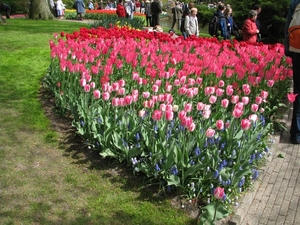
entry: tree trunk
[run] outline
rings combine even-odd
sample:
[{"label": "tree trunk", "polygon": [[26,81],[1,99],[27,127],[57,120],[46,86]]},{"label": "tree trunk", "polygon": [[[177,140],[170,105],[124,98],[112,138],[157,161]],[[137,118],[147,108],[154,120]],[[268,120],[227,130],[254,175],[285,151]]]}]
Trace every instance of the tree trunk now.
[{"label": "tree trunk", "polygon": [[31,2],[29,10],[29,19],[44,19],[42,20],[54,19],[54,17],[51,11],[50,10],[49,3],[48,5],[48,0],[31,0]]}]

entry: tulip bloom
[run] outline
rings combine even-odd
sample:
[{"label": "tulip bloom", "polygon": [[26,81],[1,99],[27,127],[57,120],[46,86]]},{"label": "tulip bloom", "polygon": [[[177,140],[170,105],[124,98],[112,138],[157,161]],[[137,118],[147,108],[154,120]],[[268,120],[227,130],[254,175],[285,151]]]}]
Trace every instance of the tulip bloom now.
[{"label": "tulip bloom", "polygon": [[229,100],[228,99],[224,99],[221,101],[221,105],[223,108],[227,108],[229,104]]},{"label": "tulip bloom", "polygon": [[209,98],[209,102],[210,104],[214,104],[217,100],[217,97],[213,95],[212,94]]},{"label": "tulip bloom", "polygon": [[138,113],[139,117],[143,118],[146,114],[146,111],[144,110],[140,110]]},{"label": "tulip bloom", "polygon": [[100,91],[98,90],[94,90],[93,94],[94,96],[94,98],[99,99],[100,97]]},{"label": "tulip bloom", "polygon": [[198,102],[197,105],[197,110],[200,111],[204,110],[205,104],[201,102]]},{"label": "tulip bloom", "polygon": [[242,87],[242,89],[245,95],[249,95],[251,93],[251,89],[249,84],[243,84]]},{"label": "tulip bloom", "polygon": [[213,192],[215,198],[220,200],[223,199],[224,195],[225,196],[224,188],[218,187],[214,190],[214,194]]},{"label": "tulip bloom", "polygon": [[162,111],[158,110],[154,110],[154,111],[152,115],[152,119],[156,121],[160,120],[162,116]]},{"label": "tulip bloom", "polygon": [[241,122],[241,128],[244,130],[249,130],[251,126],[251,121],[248,119],[243,119]]},{"label": "tulip bloom", "polygon": [[110,97],[110,93],[106,92],[105,91],[102,95],[103,100],[107,101],[107,99],[108,101]]},{"label": "tulip bloom", "polygon": [[261,95],[259,96],[263,97],[261,98],[265,100],[268,96],[268,92],[266,91],[261,91]]},{"label": "tulip bloom", "polygon": [[287,94],[288,100],[289,102],[293,103],[295,101],[298,94],[289,93]]},{"label": "tulip bloom", "polygon": [[190,103],[186,103],[184,106],[184,110],[187,112],[191,112],[192,110],[192,104]]},{"label": "tulip bloom", "polygon": [[222,120],[217,120],[216,122],[216,126],[218,130],[223,130],[224,128],[224,121]]},{"label": "tulip bloom", "polygon": [[251,111],[253,112],[257,112],[259,107],[257,104],[252,104],[251,107]]},{"label": "tulip bloom", "polygon": [[206,132],[206,137],[208,138],[212,138],[215,134],[215,130],[211,128],[208,128]]},{"label": "tulip bloom", "polygon": [[243,112],[242,110],[238,109],[234,109],[232,113],[233,117],[236,118],[240,118],[242,116]]},{"label": "tulip bloom", "polygon": [[146,99],[150,97],[150,92],[143,92],[142,94],[143,98],[147,98]]},{"label": "tulip bloom", "polygon": [[166,110],[165,115],[166,120],[171,121],[173,119],[174,115],[173,111],[167,111]]}]

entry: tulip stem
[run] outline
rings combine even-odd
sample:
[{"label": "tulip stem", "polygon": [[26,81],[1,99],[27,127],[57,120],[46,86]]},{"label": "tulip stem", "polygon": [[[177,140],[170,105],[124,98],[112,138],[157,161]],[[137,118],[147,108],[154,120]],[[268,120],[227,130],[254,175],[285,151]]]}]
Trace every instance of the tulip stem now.
[{"label": "tulip stem", "polygon": [[219,201],[216,201],[216,206],[213,219],[213,223],[215,221],[217,209]]}]

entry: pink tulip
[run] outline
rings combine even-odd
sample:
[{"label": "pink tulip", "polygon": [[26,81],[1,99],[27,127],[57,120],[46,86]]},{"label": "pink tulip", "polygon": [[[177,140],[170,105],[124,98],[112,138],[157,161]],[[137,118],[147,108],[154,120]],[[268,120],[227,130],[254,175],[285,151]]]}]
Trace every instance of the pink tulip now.
[{"label": "pink tulip", "polygon": [[206,104],[204,106],[204,111],[210,110],[211,106],[212,105]]},{"label": "pink tulip", "polygon": [[296,98],[298,95],[299,94],[288,93],[287,96],[289,102],[293,103],[296,99]]},{"label": "pink tulip", "polygon": [[247,119],[243,119],[241,122],[241,127],[243,130],[247,130],[250,129],[251,125],[251,121]]},{"label": "pink tulip", "polygon": [[184,106],[184,110],[187,112],[191,112],[192,110],[192,104],[190,103],[186,103]]},{"label": "pink tulip", "polygon": [[123,98],[118,99],[120,100],[120,106],[125,106],[126,104],[125,99]]},{"label": "pink tulip", "polygon": [[178,89],[178,94],[181,95],[185,95],[187,92],[187,88],[183,87],[182,87]]},{"label": "pink tulip", "polygon": [[243,104],[246,105],[248,104],[250,100],[248,96],[243,96],[242,99]]},{"label": "pink tulip", "polygon": [[80,79],[80,84],[83,88],[86,84],[86,79]]},{"label": "pink tulip", "polygon": [[251,111],[253,112],[257,112],[259,107],[257,104],[252,104],[251,107]]},{"label": "pink tulip", "polygon": [[226,122],[225,124],[225,128],[228,129],[230,126],[230,122]]},{"label": "pink tulip", "polygon": [[216,95],[219,97],[223,95],[224,94],[224,90],[220,88],[217,88],[216,91]]},{"label": "pink tulip", "polygon": [[104,92],[108,91],[109,83],[105,82],[107,83],[103,83],[102,86],[102,91],[104,91]]},{"label": "pink tulip", "polygon": [[259,96],[257,96],[255,100],[256,104],[260,105],[261,104],[263,99]]},{"label": "pink tulip", "polygon": [[261,91],[260,97],[261,96],[263,100],[267,99],[268,95],[268,92],[266,91]]},{"label": "pink tulip", "polygon": [[159,86],[157,85],[153,85],[152,88],[153,93],[154,92],[158,92],[159,88]]},{"label": "pink tulip", "polygon": [[217,100],[217,97],[213,95],[212,94],[209,98],[209,102],[210,104],[214,104]]},{"label": "pink tulip", "polygon": [[243,110],[244,108],[244,104],[242,102],[238,102],[234,107],[234,109],[236,109]]},{"label": "pink tulip", "polygon": [[156,80],[155,83],[155,85],[160,86],[161,86],[162,81],[160,80]]},{"label": "pink tulip", "polygon": [[243,84],[242,87],[242,89],[245,95],[249,95],[251,93],[251,89],[249,84]]},{"label": "pink tulip", "polygon": [[132,77],[133,80],[138,80],[139,78],[139,74],[137,72],[133,72]]},{"label": "pink tulip", "polygon": [[138,116],[142,118],[146,115],[146,111],[144,110],[139,110],[138,115],[140,115]]},{"label": "pink tulip", "polygon": [[230,96],[233,94],[234,90],[232,85],[228,85],[226,88],[226,93],[229,97]]},{"label": "pink tulip", "polygon": [[219,88],[220,87],[224,87],[225,83],[223,80],[220,80],[218,83]]},{"label": "pink tulip", "polygon": [[110,93],[108,92],[104,92],[102,95],[103,100],[107,101],[107,99],[108,101],[110,97]]},{"label": "pink tulip", "polygon": [[96,85],[95,82],[91,82],[90,85],[92,89],[94,89]]},{"label": "pink tulip", "polygon": [[224,124],[223,120],[217,120],[216,122],[216,126],[218,130],[223,130],[224,128]]},{"label": "pink tulip", "polygon": [[108,86],[107,92],[111,93],[113,91],[113,87],[112,86]]},{"label": "pink tulip", "polygon": [[243,112],[242,110],[238,109],[234,109],[232,113],[233,117],[236,118],[240,118],[242,116]]},{"label": "pink tulip", "polygon": [[130,105],[133,101],[133,97],[130,95],[126,95],[128,96],[125,96],[124,100],[126,105]]},{"label": "pink tulip", "polygon": [[218,187],[214,190],[214,194],[213,192],[215,198],[220,200],[223,199],[224,195],[225,196],[224,188]]},{"label": "pink tulip", "polygon": [[211,114],[211,110],[204,110],[202,115],[204,119],[209,119]]},{"label": "pink tulip", "polygon": [[250,120],[254,122],[256,122],[258,120],[258,116],[255,114],[251,114],[250,116],[249,114],[249,118],[248,116],[249,120]]},{"label": "pink tulip", "polygon": [[112,101],[112,106],[116,107],[120,106],[120,99],[118,98],[113,98]]},{"label": "pink tulip", "polygon": [[125,80],[122,79],[118,81],[119,86],[124,87],[126,83]]},{"label": "pink tulip", "polygon": [[158,102],[158,96],[157,95],[153,95],[152,94],[151,99],[154,103]]},{"label": "pink tulip", "polygon": [[165,87],[166,92],[171,92],[172,90],[172,85],[166,85],[166,89]]},{"label": "pink tulip", "polygon": [[160,103],[160,110],[164,112],[166,111],[166,104],[162,103],[161,105]]},{"label": "pink tulip", "polygon": [[205,87],[204,91],[205,95],[208,95],[206,96],[211,95],[215,93],[215,88],[213,87]]},{"label": "pink tulip", "polygon": [[200,88],[196,87],[191,88],[193,89],[194,95],[197,95],[199,91],[199,89]]},{"label": "pink tulip", "polygon": [[196,82],[198,85],[202,84],[203,78],[198,77],[197,79],[196,77]]},{"label": "pink tulip", "polygon": [[165,115],[166,120],[171,121],[173,119],[174,115],[173,111],[167,111],[166,110]]},{"label": "pink tulip", "polygon": [[125,88],[120,88],[117,92],[118,95],[124,95],[125,93]]},{"label": "pink tulip", "polygon": [[165,97],[164,94],[159,94],[158,96],[158,100],[159,102],[163,102]]},{"label": "pink tulip", "polygon": [[264,108],[260,108],[259,111],[261,114],[264,113],[265,109],[264,111]]},{"label": "pink tulip", "polygon": [[154,110],[153,114],[152,115],[152,119],[156,121],[160,120],[162,116],[162,112],[159,110]]},{"label": "pink tulip", "polygon": [[187,127],[188,131],[192,132],[193,131],[195,130],[196,126],[196,124],[194,122],[192,123]]},{"label": "pink tulip", "polygon": [[187,81],[188,86],[194,86],[196,82],[195,81],[193,78],[188,78],[188,83]]},{"label": "pink tulip", "polygon": [[239,96],[237,95],[232,95],[231,98],[231,103],[236,104],[239,100]]},{"label": "pink tulip", "polygon": [[100,91],[98,90],[94,90],[93,94],[94,96],[94,98],[99,99],[100,97]]},{"label": "pink tulip", "polygon": [[215,130],[211,128],[208,128],[206,132],[206,136],[207,138],[211,138],[214,137],[215,133]]},{"label": "pink tulip", "polygon": [[165,93],[164,98],[165,103],[168,104],[172,104],[173,100],[173,96],[171,94],[167,93]]},{"label": "pink tulip", "polygon": [[139,85],[143,85],[143,78],[139,78],[138,77],[137,82]]},{"label": "pink tulip", "polygon": [[143,98],[147,99],[148,98],[150,97],[150,92],[143,92],[142,94]]},{"label": "pink tulip", "polygon": [[173,106],[170,104],[166,104],[166,111],[173,111]]},{"label": "pink tulip", "polygon": [[189,98],[193,98],[194,96],[194,92],[192,88],[188,88],[190,89],[187,89],[186,96]]},{"label": "pink tulip", "polygon": [[181,78],[180,76],[180,84],[185,84],[186,80],[186,76],[182,76]]},{"label": "pink tulip", "polygon": [[181,80],[178,79],[174,80],[174,86],[180,86],[180,81]]},{"label": "pink tulip", "polygon": [[227,99],[222,99],[221,104],[221,105],[223,108],[227,108],[229,104],[229,100]]},{"label": "pink tulip", "polygon": [[186,111],[183,111],[183,110],[179,112],[178,117],[180,120],[183,120],[184,117],[185,119],[186,115]]},{"label": "pink tulip", "polygon": [[193,123],[193,121],[192,117],[186,117],[188,116],[184,117],[183,118],[181,121],[182,125],[187,128]]},{"label": "pink tulip", "polygon": [[197,105],[197,110],[200,111],[204,110],[205,104],[201,102],[198,102]]},{"label": "pink tulip", "polygon": [[275,83],[274,80],[268,80],[267,83],[268,88],[269,87],[273,87],[274,83]]},{"label": "pink tulip", "polygon": [[117,82],[116,82],[112,84],[112,87],[113,91],[118,91],[120,87],[119,83]]},{"label": "pink tulip", "polygon": [[86,92],[90,92],[90,87],[91,89],[90,84],[86,84],[84,87],[84,91]]}]

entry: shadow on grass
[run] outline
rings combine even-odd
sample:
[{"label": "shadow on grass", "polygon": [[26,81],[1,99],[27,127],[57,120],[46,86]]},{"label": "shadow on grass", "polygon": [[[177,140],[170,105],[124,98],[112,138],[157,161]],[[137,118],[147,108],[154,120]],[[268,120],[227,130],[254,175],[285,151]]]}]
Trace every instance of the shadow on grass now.
[{"label": "shadow on grass", "polygon": [[[126,167],[126,165],[120,163],[114,159],[108,158],[103,158],[99,155],[99,151],[90,149],[84,144],[84,140],[78,135],[77,136],[76,131],[71,125],[71,119],[59,117],[55,112],[55,107],[54,102],[50,94],[44,94],[46,93],[40,95],[43,96],[42,102],[46,115],[50,119],[53,129],[63,134],[64,138],[61,140],[58,147],[64,151],[63,156],[72,158],[74,164],[75,164],[87,171],[101,171],[100,175],[107,180],[116,185],[126,192],[134,192],[138,193],[138,200],[150,202],[151,204],[158,205],[165,200],[179,210],[181,203],[175,192],[159,193],[159,185],[156,183],[151,183],[149,179],[142,175],[134,175],[131,168]],[[199,216],[199,209],[195,205],[194,207],[190,204],[184,211],[185,214],[189,215],[190,219],[188,224],[191,225],[197,224],[196,216]],[[118,214],[122,214],[122,218],[116,215],[116,218],[121,218],[127,220],[122,223],[108,223],[111,224],[126,224],[132,217],[139,216],[128,214],[118,210]],[[155,224],[148,219],[139,224]],[[80,224],[73,221],[69,224]],[[45,89],[40,91],[45,92]]]}]

